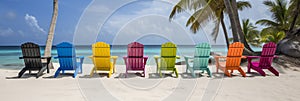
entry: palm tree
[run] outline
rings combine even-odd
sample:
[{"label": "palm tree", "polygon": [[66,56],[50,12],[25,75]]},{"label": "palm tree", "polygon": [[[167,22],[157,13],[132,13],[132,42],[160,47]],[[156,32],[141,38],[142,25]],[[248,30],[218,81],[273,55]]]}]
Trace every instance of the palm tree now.
[{"label": "palm tree", "polygon": [[[292,18],[291,24],[289,29],[289,33],[293,33],[291,32],[294,31],[295,26],[298,25],[299,27],[300,23],[300,16],[298,16],[300,12],[299,10],[300,8],[300,1],[298,0],[291,0],[290,3],[291,4],[288,9],[289,10],[289,14],[291,14]],[[289,37],[293,35],[289,34],[286,36]]]},{"label": "palm tree", "polygon": [[[226,28],[224,21],[224,13],[228,13],[227,12],[225,9],[225,5],[223,1],[224,0],[181,0],[174,6],[169,18],[171,19],[174,18],[177,13],[180,13],[186,10],[189,10],[194,11],[194,12],[190,18],[188,20],[186,24],[187,28],[189,26],[193,33],[196,33],[200,28],[200,27],[205,25],[211,20],[213,20],[215,25],[211,34],[214,38],[215,41],[218,35],[220,22],[222,26],[222,27],[225,37],[227,43],[227,47],[229,45],[228,36]],[[237,5],[239,9],[239,10],[243,10],[245,8],[250,8],[251,6],[249,2],[243,1],[239,1],[238,3],[237,1]],[[234,35],[232,36],[236,36],[238,35]]]},{"label": "palm tree", "polygon": [[245,19],[247,20],[242,20],[242,30],[245,35],[246,40],[249,44],[253,46],[260,47],[261,45],[260,34],[258,30],[256,30],[257,26],[256,28],[252,23],[250,23],[249,19]]},{"label": "palm tree", "polygon": [[284,0],[276,0],[275,2],[271,1],[265,1],[263,2],[270,10],[272,14],[272,19],[274,20],[263,19],[256,22],[256,24],[260,24],[266,26],[268,27],[262,30],[262,33],[277,33],[281,31],[288,32],[289,28],[289,22],[290,14],[288,13],[287,2]]},{"label": "palm tree", "polygon": [[[53,0],[53,11],[52,18],[48,34],[48,39],[47,37],[46,45],[44,53],[44,56],[47,57],[51,56],[52,45],[54,34],[55,29],[56,25],[56,23],[58,12],[58,0]],[[53,68],[52,63],[50,65],[51,68]]]}]

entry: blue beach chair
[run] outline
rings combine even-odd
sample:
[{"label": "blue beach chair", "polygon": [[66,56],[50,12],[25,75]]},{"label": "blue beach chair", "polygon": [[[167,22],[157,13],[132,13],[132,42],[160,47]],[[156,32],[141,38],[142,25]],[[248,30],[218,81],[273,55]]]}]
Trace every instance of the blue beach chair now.
[{"label": "blue beach chair", "polygon": [[[54,78],[56,78],[59,74],[61,70],[62,72],[63,73],[64,73],[66,69],[67,70],[75,70],[73,77],[74,79],[78,73],[78,72],[82,73],[82,66],[84,58],[83,56],[77,57],[76,56],[75,51],[75,47],[71,44],[67,42],[63,42],[59,44],[55,47],[57,48],[57,52],[58,56],[53,58],[55,59],[59,59],[59,62],[60,66],[55,73]],[[78,63],[77,60],[79,57],[80,61]]]}]

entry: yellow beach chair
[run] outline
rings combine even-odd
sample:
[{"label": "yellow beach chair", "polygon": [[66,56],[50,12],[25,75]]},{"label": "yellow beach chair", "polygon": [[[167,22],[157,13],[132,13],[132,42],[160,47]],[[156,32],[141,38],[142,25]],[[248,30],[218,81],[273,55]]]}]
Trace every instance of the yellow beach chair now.
[{"label": "yellow beach chair", "polygon": [[[111,56],[110,53],[110,45],[106,43],[102,42],[98,42],[92,45],[92,49],[93,55],[88,58],[90,58],[92,59],[94,66],[90,74],[91,78],[95,72],[96,74],[97,72],[98,71],[108,71],[108,79],[111,75],[111,74],[115,72],[115,64],[118,57],[119,56]],[[114,61],[112,62],[111,63],[111,58]]]}]

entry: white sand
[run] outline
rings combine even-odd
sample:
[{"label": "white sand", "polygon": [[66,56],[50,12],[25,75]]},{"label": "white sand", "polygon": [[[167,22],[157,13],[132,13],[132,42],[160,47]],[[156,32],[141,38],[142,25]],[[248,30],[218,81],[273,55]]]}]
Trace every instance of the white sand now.
[{"label": "white sand", "polygon": [[[212,78],[208,78],[205,72],[202,77],[195,78],[191,78],[190,74],[185,74],[185,65],[177,66],[179,73],[179,78],[175,78],[167,75],[163,78],[157,78],[156,70],[156,66],[147,66],[147,74],[145,78],[141,77],[133,71],[128,78],[124,78],[125,66],[121,65],[117,65],[117,71],[111,78],[107,78],[105,74],[97,75],[91,78],[88,76],[93,65],[91,64],[84,64],[84,70],[83,74],[79,74],[75,79],[71,77],[73,71],[66,72],[66,75],[61,75],[57,78],[52,78],[56,69],[51,70],[50,74],[45,74],[41,77],[37,79],[32,75],[25,74],[23,78],[19,79],[9,79],[10,77],[14,77],[18,74],[19,70],[0,70],[0,97],[1,101],[64,101],[68,100],[73,101],[112,101],[116,100],[133,101],[139,101],[141,100],[146,101],[169,100],[184,101],[182,100],[201,101],[199,100],[207,101],[211,100],[216,101],[242,101],[240,100],[248,101],[252,100],[257,101],[299,101],[300,91],[300,75],[299,71],[293,71],[290,69],[284,69],[278,68],[281,73],[278,78],[269,72],[265,72],[269,75],[263,77],[252,71],[254,73],[247,73],[248,77],[244,78],[236,71],[234,73],[235,76],[231,77],[223,77],[223,73],[215,74],[215,66],[210,66],[213,76]],[[58,67],[58,64],[53,64],[57,67]],[[246,67],[242,68],[246,71]]]}]

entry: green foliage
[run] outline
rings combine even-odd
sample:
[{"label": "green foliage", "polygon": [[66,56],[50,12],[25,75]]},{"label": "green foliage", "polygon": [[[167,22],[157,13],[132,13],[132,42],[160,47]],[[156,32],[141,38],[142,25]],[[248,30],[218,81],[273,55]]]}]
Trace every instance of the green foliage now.
[{"label": "green foliage", "polygon": [[249,44],[253,46],[260,47],[261,45],[260,37],[260,33],[257,29],[256,31],[257,26],[256,28],[252,23],[250,23],[249,19],[245,19],[247,20],[243,20],[242,23],[242,28],[243,32],[245,35],[246,40]]},{"label": "green foliage", "polygon": [[261,41],[265,43],[272,42],[277,43],[285,37],[285,32],[281,31],[277,33],[272,33],[266,34],[263,36],[262,37]]},{"label": "green foliage", "polygon": [[[189,11],[195,12],[190,17],[187,22],[185,26],[190,27],[191,31],[194,33],[198,32],[200,30],[201,26],[205,26],[210,21],[214,21],[214,23],[215,25],[211,34],[214,38],[215,41],[218,35],[219,29],[219,28],[221,20],[223,20],[223,16],[224,11],[226,13],[225,9],[225,5],[223,0],[180,0],[173,8],[173,9],[169,17],[171,19],[175,17],[175,15],[184,11],[191,10]],[[251,8],[251,4],[249,2],[245,1],[238,1],[237,4],[239,10],[242,10],[246,8]]]}]

